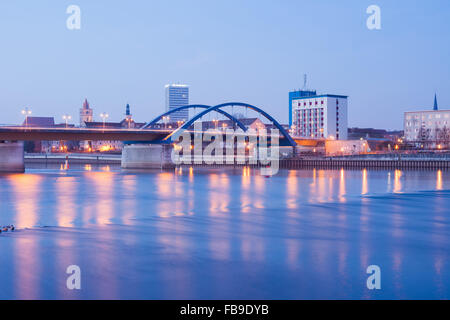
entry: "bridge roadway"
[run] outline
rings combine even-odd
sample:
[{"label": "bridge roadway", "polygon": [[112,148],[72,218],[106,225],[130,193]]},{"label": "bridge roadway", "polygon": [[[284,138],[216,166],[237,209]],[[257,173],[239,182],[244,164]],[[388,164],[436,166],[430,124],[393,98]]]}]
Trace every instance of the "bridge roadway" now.
[{"label": "bridge roadway", "polygon": [[[174,131],[166,129],[122,129],[97,128],[93,129],[79,128],[43,128],[33,127],[13,126],[7,127],[0,127],[0,141],[130,141],[141,142],[160,141]],[[322,139],[308,139],[297,137],[293,138],[297,145],[314,147],[325,140]],[[280,144],[283,145],[284,136],[280,136]]]},{"label": "bridge roadway", "polygon": [[39,140],[46,141],[102,141],[156,141],[162,139],[171,133],[173,130],[159,129],[119,129],[97,128],[93,129],[77,128],[49,128],[27,127],[0,127],[0,141],[35,141]]}]

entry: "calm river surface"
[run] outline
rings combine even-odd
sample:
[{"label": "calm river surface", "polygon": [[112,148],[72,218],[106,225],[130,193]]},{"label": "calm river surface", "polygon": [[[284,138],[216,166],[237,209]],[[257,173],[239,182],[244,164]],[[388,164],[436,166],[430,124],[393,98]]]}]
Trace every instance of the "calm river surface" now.
[{"label": "calm river surface", "polygon": [[[52,169],[28,169],[25,174],[0,175],[0,225],[15,224],[18,231],[0,234],[0,299],[88,299],[109,298],[132,299],[384,299],[450,298],[450,171],[426,171],[314,170],[282,171],[271,179],[260,176],[258,170],[242,169],[192,169],[146,172],[128,172],[112,167],[98,167],[86,165],[68,170]],[[66,267],[77,264],[81,269],[82,289],[71,291],[66,288]],[[381,269],[381,290],[368,290],[366,267],[377,264]]]}]

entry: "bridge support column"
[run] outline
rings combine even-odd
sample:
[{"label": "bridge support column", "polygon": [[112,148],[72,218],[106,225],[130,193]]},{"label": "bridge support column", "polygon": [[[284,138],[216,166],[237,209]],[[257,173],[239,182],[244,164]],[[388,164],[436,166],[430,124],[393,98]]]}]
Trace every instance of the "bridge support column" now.
[{"label": "bridge support column", "polygon": [[0,172],[5,172],[22,173],[25,171],[24,160],[24,147],[23,142],[8,142],[0,141]]},{"label": "bridge support column", "polygon": [[157,169],[171,168],[175,167],[171,159],[172,145],[154,144],[135,144],[133,145],[125,145],[122,151],[122,157],[121,164],[122,168],[127,169],[150,169],[159,168]]}]

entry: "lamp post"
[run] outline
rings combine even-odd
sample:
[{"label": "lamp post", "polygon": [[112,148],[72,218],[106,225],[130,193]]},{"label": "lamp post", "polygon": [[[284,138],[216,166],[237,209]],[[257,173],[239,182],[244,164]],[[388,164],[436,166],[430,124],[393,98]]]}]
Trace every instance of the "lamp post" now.
[{"label": "lamp post", "polygon": [[131,127],[131,122],[133,122],[133,119],[129,118],[126,119],[126,120],[128,124],[128,129],[132,128]]},{"label": "lamp post", "polygon": [[71,116],[69,115],[63,115],[62,117],[64,121],[65,119],[65,126],[67,129],[68,125],[68,122],[71,118]]},{"label": "lamp post", "polygon": [[27,109],[29,108],[27,106],[25,109],[20,112],[24,115],[25,115],[25,125],[27,128],[28,124],[28,118],[31,114],[32,113],[31,110]]},{"label": "lamp post", "polygon": [[106,113],[101,113],[100,116],[102,118],[103,122],[103,129],[105,129],[105,123],[106,119],[110,116]]},{"label": "lamp post", "polygon": [[162,118],[164,123],[164,128],[167,129],[167,122],[169,121],[170,117],[169,116],[165,116]]}]

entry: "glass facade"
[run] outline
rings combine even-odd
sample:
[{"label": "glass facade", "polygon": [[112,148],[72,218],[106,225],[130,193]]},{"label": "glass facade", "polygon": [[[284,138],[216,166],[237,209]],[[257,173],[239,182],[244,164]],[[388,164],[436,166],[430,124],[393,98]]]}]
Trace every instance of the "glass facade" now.
[{"label": "glass facade", "polygon": [[[166,111],[170,111],[179,107],[189,105],[189,89],[188,85],[176,84],[165,85],[166,95]],[[167,122],[187,121],[189,118],[189,111],[190,110],[186,109],[170,114],[170,118]]]}]

